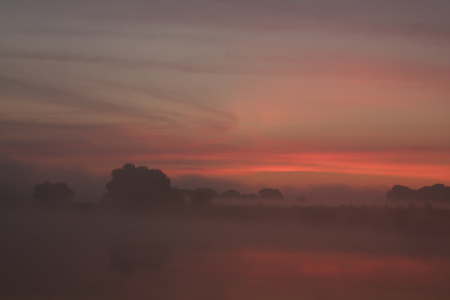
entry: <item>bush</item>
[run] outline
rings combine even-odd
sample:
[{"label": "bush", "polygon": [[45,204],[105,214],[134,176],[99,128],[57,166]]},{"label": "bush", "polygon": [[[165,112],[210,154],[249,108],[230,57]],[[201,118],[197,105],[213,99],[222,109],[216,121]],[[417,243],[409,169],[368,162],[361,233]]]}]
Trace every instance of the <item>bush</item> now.
[{"label": "bush", "polygon": [[34,186],[33,192],[33,196],[36,200],[39,205],[49,207],[56,207],[61,205],[69,201],[74,195],[73,191],[69,188],[67,184],[63,182],[54,183],[46,182]]}]

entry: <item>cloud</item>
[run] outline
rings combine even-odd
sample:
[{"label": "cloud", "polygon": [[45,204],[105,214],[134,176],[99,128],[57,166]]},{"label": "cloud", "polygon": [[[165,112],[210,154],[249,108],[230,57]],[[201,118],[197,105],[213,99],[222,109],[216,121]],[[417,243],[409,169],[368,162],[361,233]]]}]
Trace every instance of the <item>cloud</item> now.
[{"label": "cloud", "polygon": [[247,68],[248,64],[247,57],[240,58],[238,64],[234,61],[230,59],[225,62],[221,63],[217,61],[213,63],[207,62],[198,62],[194,63],[190,61],[174,62],[175,61],[160,60],[148,58],[126,58],[114,55],[110,53],[105,53],[101,55],[72,53],[54,53],[50,51],[36,51],[32,52],[20,51],[0,51],[0,58],[7,59],[19,59],[45,61],[66,62],[92,64],[100,64],[114,66],[129,69],[139,69],[150,70],[171,71],[189,74],[229,75],[250,76],[258,75],[262,70],[254,70]]},{"label": "cloud", "polygon": [[0,77],[0,85],[3,93],[8,93],[23,95],[29,97],[29,101],[54,104],[60,104],[76,108],[79,108],[98,113],[104,113],[126,115],[139,118],[146,121],[151,121],[169,123],[174,123],[173,121],[168,119],[168,118],[152,114],[127,105],[119,105],[83,94],[72,90],[54,87],[48,84],[39,84],[24,79],[20,79],[5,77]]},{"label": "cloud", "polygon": [[315,28],[321,30],[357,32],[366,32],[387,34],[416,35],[425,37],[434,36],[442,38],[448,38],[450,34],[448,17],[446,13],[450,8],[449,2],[444,0],[418,1],[390,1],[386,0],[378,1],[363,0],[357,1],[341,1],[325,0],[319,1],[305,0],[301,1],[283,0],[256,1],[252,0],[227,0],[217,1],[199,0],[186,2],[181,0],[163,1],[127,1],[117,0],[105,2],[101,1],[90,1],[64,2],[53,0],[39,5],[33,1],[17,1],[13,4],[5,5],[3,10],[10,13],[18,11],[25,15],[50,19],[69,17],[84,21],[96,21],[141,24],[180,24],[194,26],[208,26],[219,30],[224,28],[258,30],[294,30]]},{"label": "cloud", "polygon": [[[90,87],[84,93],[81,88],[72,86],[60,87],[53,83],[38,83],[31,80],[0,76],[0,86],[4,95],[17,95],[29,102],[65,106],[71,110],[64,112],[59,111],[53,117],[65,115],[84,115],[88,112],[102,115],[103,119],[93,116],[89,118],[83,117],[77,118],[94,125],[100,122],[115,123],[116,127],[121,123],[131,123],[144,122],[148,125],[156,126],[160,129],[164,128],[185,127],[194,124],[216,131],[226,131],[234,128],[237,121],[237,117],[226,111],[198,103],[193,96],[168,90],[157,86],[148,84],[144,87],[132,87],[122,83],[104,82],[88,80],[83,80],[83,83]],[[106,96],[91,96],[99,90],[114,90],[124,98],[131,98],[137,94],[147,99],[139,101],[109,101]],[[59,121],[58,124],[70,122],[71,118],[65,118],[65,121]],[[123,117],[121,120],[116,117]],[[152,105],[151,109],[148,104]]]},{"label": "cloud", "polygon": [[[444,43],[425,43],[418,36],[448,37],[448,3],[443,1],[314,1],[268,0],[180,1],[65,1],[47,0],[41,3],[19,1],[3,4],[0,13],[3,41],[0,51],[2,70],[0,77],[1,132],[0,151],[13,157],[44,164],[52,159],[55,165],[83,164],[87,170],[95,164],[105,170],[114,163],[137,162],[180,173],[187,172],[226,174],[293,171],[327,172],[392,176],[441,178],[448,181],[447,154],[443,163],[430,162],[427,154],[405,159],[406,151],[390,156],[379,149],[387,146],[419,144],[445,147],[446,103],[449,73]],[[285,141],[277,147],[274,137]],[[400,39],[383,35],[406,35]]]},{"label": "cloud", "polygon": [[[231,113],[198,103],[194,98],[196,97],[174,91],[170,91],[161,87],[148,85],[139,87],[135,87],[129,86],[122,84],[111,83],[105,85],[111,85],[118,86],[122,89],[126,89],[145,94],[153,98],[164,101],[168,101],[174,104],[178,105],[182,105],[205,113],[216,118],[215,122],[226,121],[229,123],[233,123],[237,122],[237,117]],[[219,121],[217,119],[219,117]]]},{"label": "cloud", "polygon": [[[215,59],[211,61],[199,59],[195,61],[185,60],[177,61],[164,58],[162,53],[157,54],[158,58],[150,58],[146,57],[136,58],[123,57],[107,52],[102,55],[75,53],[67,50],[59,53],[54,53],[50,50],[29,52],[23,51],[0,51],[0,58],[30,60],[65,62],[112,65],[128,69],[136,69],[170,71],[185,73],[217,75],[254,76],[261,76],[274,75],[281,77],[301,78],[305,76],[311,77],[349,79],[359,80],[362,78],[380,81],[412,82],[416,84],[426,84],[435,88],[447,90],[445,84],[450,71],[445,65],[433,65],[417,61],[386,57],[378,58],[366,52],[362,57],[349,56],[348,54],[326,53],[312,55],[307,51],[318,51],[313,48],[298,50],[300,54],[281,54],[285,57],[281,59],[269,52],[253,53],[246,50],[233,47],[229,48],[227,58],[220,54],[219,47],[227,47],[218,42],[216,46]],[[212,108],[199,104],[194,101],[186,99],[186,95],[178,96],[164,92],[159,87],[133,87],[122,84],[118,85],[114,83],[116,88],[119,87],[150,95],[162,99],[191,105],[203,110],[213,110]],[[18,85],[17,79],[2,78],[3,84]],[[343,46],[334,44],[335,42],[329,40],[324,43],[330,46]],[[263,45],[273,43],[270,38],[266,41],[261,41]],[[107,86],[109,83],[96,81]],[[289,38],[295,39],[299,36],[293,36]],[[239,43],[239,40],[231,43]],[[295,48],[301,48],[300,44]],[[198,47],[194,52],[199,51]],[[421,58],[417,56],[413,59]],[[259,45],[255,44],[252,48]]]}]

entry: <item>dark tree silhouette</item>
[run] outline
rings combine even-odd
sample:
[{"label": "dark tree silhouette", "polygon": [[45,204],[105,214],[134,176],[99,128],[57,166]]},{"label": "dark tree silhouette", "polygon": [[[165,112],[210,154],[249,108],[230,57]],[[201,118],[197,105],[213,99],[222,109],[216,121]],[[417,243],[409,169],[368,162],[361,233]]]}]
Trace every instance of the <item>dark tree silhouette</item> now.
[{"label": "dark tree silhouette", "polygon": [[408,187],[399,185],[394,185],[391,190],[387,192],[386,197],[389,200],[406,200],[415,198],[414,191]]},{"label": "dark tree silhouette", "polygon": [[199,188],[195,190],[191,199],[192,204],[207,204],[211,203],[212,199],[218,195],[217,191],[214,190],[209,188]]},{"label": "dark tree silhouette", "polygon": [[236,190],[230,189],[229,189],[224,192],[220,193],[219,197],[230,198],[239,198],[240,196],[240,192]]},{"label": "dark tree silhouette", "polygon": [[111,172],[112,180],[106,184],[107,193],[104,196],[104,200],[110,203],[122,205],[128,208],[135,208],[138,206],[147,204],[158,204],[171,201],[174,197],[171,186],[170,179],[161,170],[155,169],[149,169],[144,166],[136,167],[132,164],[126,164],[120,169],[116,169]]},{"label": "dark tree silhouette", "polygon": [[283,199],[283,197],[281,193],[278,189],[266,188],[260,189],[258,193],[260,198],[267,199]]},{"label": "dark tree silhouette", "polygon": [[416,197],[422,200],[435,200],[439,201],[446,200],[450,200],[450,187],[446,186],[443,184],[435,184],[432,186],[425,186],[421,188],[416,191]]},{"label": "dark tree silhouette", "polygon": [[174,202],[179,203],[184,203],[186,199],[187,200],[191,199],[191,198],[193,195],[194,191],[186,189],[179,189],[174,187],[172,190],[171,200]]},{"label": "dark tree silhouette", "polygon": [[409,187],[398,185],[394,185],[391,190],[388,191],[386,195],[386,199],[391,200],[423,200],[446,201],[450,201],[450,187],[446,186],[443,184],[436,184],[432,186],[425,186],[417,190],[411,189]]},{"label": "dark tree silhouette", "polygon": [[256,194],[252,193],[248,194],[243,194],[242,193],[241,198],[246,199],[257,199],[258,197]]},{"label": "dark tree silhouette", "polygon": [[36,200],[38,204],[47,207],[56,207],[64,203],[69,201],[74,195],[73,191],[69,188],[67,184],[63,182],[53,183],[48,181],[34,186],[33,192],[33,196]]}]

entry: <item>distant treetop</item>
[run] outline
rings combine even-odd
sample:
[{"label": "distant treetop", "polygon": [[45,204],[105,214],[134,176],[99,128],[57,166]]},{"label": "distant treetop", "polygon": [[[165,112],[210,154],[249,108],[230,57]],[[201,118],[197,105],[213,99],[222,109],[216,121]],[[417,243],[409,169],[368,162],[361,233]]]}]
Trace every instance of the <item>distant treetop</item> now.
[{"label": "distant treetop", "polygon": [[241,197],[243,199],[257,199],[258,197],[257,195],[253,193],[248,193],[250,194],[242,194]]},{"label": "distant treetop", "polygon": [[173,200],[174,192],[173,194],[170,180],[160,169],[149,169],[145,166],[136,167],[132,164],[126,164],[120,169],[116,169],[111,172],[112,180],[106,184],[107,193],[104,196],[104,200],[110,203],[114,203],[122,205],[129,208],[134,208],[142,204],[154,204],[167,202]]},{"label": "distant treetop", "polygon": [[229,198],[239,198],[240,196],[240,192],[236,190],[230,189],[226,190],[226,191],[219,194],[220,197]]},{"label": "distant treetop", "polygon": [[55,183],[51,183],[48,181],[34,186],[33,192],[33,196],[36,200],[39,205],[47,207],[56,207],[64,203],[69,201],[74,196],[74,192],[68,187],[67,183],[61,182]]},{"label": "distant treetop", "polygon": [[194,191],[191,199],[191,203],[203,205],[211,203],[213,198],[218,196],[218,192],[214,190],[209,188],[199,188]]},{"label": "distant treetop", "polygon": [[391,190],[388,191],[386,195],[386,199],[391,200],[422,200],[445,201],[450,201],[450,187],[443,184],[436,184],[432,186],[425,186],[417,190],[411,189],[409,187],[398,185],[394,185]]},{"label": "distant treetop", "polygon": [[259,189],[258,195],[259,193],[259,198],[268,199],[283,199],[282,193],[277,189],[268,188],[264,188],[260,190]]}]

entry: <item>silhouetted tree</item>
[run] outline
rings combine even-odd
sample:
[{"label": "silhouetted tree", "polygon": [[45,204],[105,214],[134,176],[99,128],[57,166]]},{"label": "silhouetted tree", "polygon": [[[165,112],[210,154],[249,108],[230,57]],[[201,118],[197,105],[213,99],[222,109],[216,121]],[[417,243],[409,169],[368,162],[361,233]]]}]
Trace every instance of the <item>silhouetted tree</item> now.
[{"label": "silhouetted tree", "polygon": [[48,181],[34,186],[33,192],[33,196],[36,200],[39,205],[47,207],[55,207],[59,206],[64,203],[69,201],[74,195],[73,191],[69,188],[67,184],[63,182],[53,183]]},{"label": "silhouetted tree", "polygon": [[386,199],[391,200],[407,200],[414,199],[415,195],[414,190],[410,189],[409,187],[398,185],[394,185],[391,190],[387,192],[386,197]]},{"label": "silhouetted tree", "polygon": [[267,199],[283,199],[283,197],[281,193],[278,189],[266,188],[260,189],[258,193],[260,198]]},{"label": "silhouetted tree", "polygon": [[116,169],[111,172],[112,180],[106,184],[107,193],[104,196],[105,201],[122,205],[128,208],[135,208],[140,205],[145,204],[157,204],[166,202],[170,202],[173,198],[172,190],[170,180],[161,170],[155,169],[149,169],[145,166],[136,167],[132,164],[126,164],[120,169]]},{"label": "silhouetted tree", "polygon": [[224,192],[223,192],[219,195],[220,197],[231,198],[239,198],[240,196],[240,192],[236,190],[230,189],[229,189]]},{"label": "silhouetted tree", "polygon": [[212,199],[218,195],[217,191],[214,190],[209,188],[199,188],[195,190],[191,199],[192,204],[207,204],[211,203]]},{"label": "silhouetted tree", "polygon": [[418,198],[422,200],[435,200],[439,201],[446,200],[450,200],[450,187],[446,186],[443,184],[436,184],[432,186],[425,186],[421,188],[416,191],[417,197]]},{"label": "silhouetted tree", "polygon": [[306,201],[306,197],[302,196],[300,196],[295,199],[298,201]]},{"label": "silhouetted tree", "polygon": [[246,199],[257,199],[258,197],[256,194],[252,193],[248,194],[243,194],[242,193],[241,198]]},{"label": "silhouetted tree", "polygon": [[180,203],[184,203],[186,199],[187,200],[191,199],[192,195],[193,195],[194,191],[186,189],[184,189],[172,188],[172,193],[171,198],[173,202]]},{"label": "silhouetted tree", "polygon": [[409,187],[398,185],[394,185],[392,189],[387,192],[386,197],[389,200],[421,200],[450,201],[450,187],[446,186],[443,184],[436,184],[432,186],[425,186],[417,190],[411,189]]}]

